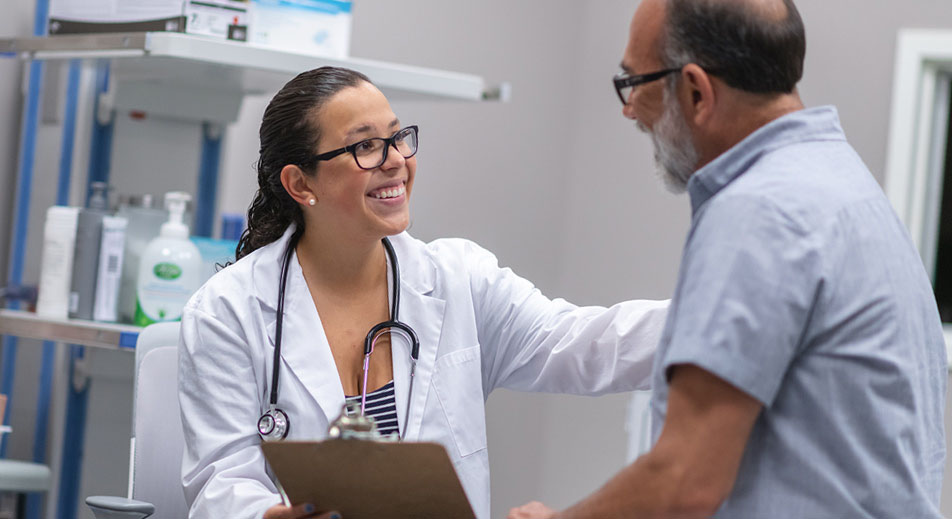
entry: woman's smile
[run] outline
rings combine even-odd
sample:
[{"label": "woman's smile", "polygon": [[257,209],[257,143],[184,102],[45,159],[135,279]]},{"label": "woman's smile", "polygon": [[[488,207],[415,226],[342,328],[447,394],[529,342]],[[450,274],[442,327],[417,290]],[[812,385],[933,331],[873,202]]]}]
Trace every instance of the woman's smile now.
[{"label": "woman's smile", "polygon": [[370,191],[367,196],[379,202],[385,203],[389,205],[397,205],[404,202],[406,198],[406,184],[404,180],[397,182],[393,182]]}]

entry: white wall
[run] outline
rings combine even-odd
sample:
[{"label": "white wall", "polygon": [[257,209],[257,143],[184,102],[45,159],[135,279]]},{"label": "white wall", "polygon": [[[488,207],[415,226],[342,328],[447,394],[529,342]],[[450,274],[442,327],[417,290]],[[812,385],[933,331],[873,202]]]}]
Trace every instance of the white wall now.
[{"label": "white wall", "polygon": [[[402,102],[393,105],[402,120],[421,125],[419,175],[414,194],[412,233],[423,239],[458,235],[476,240],[551,296],[562,296],[582,304],[607,304],[629,297],[665,298],[672,290],[688,219],[687,200],[666,194],[654,177],[650,141],[623,118],[610,82],[620,60],[636,0],[487,0],[475,2],[361,0],[355,3],[352,55],[475,73],[494,81],[512,81],[512,103]],[[622,427],[627,396],[590,398],[517,394],[499,390],[489,400],[490,457],[493,472],[494,518],[528,499],[540,499],[560,507],[571,503],[600,484],[624,463],[626,440]],[[836,104],[850,140],[882,182],[896,32],[899,27],[952,27],[948,0],[881,2],[800,0],[808,32],[808,57],[801,91],[807,104]],[[228,129],[219,202],[221,210],[243,212],[256,185],[252,165],[257,147],[257,124],[268,98],[252,98],[245,101],[240,122]],[[0,59],[0,128],[0,181],[11,187],[18,120],[16,64]],[[156,128],[143,135],[130,123],[127,143],[153,137],[147,167],[160,172],[161,151],[187,148],[193,137]],[[13,16],[7,16],[6,0],[0,34],[29,34],[33,0],[13,0]],[[114,178],[122,175],[142,158],[129,145],[114,156]],[[7,190],[0,192],[0,266],[5,261],[8,223]],[[196,155],[161,163],[185,176],[194,171]],[[34,364],[17,365],[19,373],[29,373]],[[30,454],[28,439],[15,451]],[[116,471],[124,471],[119,454],[113,461]],[[58,147],[58,133],[49,142]]]}]

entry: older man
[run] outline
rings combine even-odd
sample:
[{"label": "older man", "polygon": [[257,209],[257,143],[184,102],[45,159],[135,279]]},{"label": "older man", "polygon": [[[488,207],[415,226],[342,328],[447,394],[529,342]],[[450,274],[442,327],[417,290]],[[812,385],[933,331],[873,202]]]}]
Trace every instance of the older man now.
[{"label": "older man", "polygon": [[656,425],[654,448],[586,499],[559,514],[536,502],[511,511],[510,517],[611,518],[619,517],[828,518],[937,518],[945,449],[942,417],[946,375],[945,352],[938,313],[927,275],[907,234],[868,169],[847,142],[833,107],[803,109],[795,87],[801,75],[805,46],[803,22],[791,0],[644,0],[635,13],[620,75],[615,79],[626,115],[651,135],[667,185],[689,193],[693,218],[666,327],[656,358],[652,407]]}]

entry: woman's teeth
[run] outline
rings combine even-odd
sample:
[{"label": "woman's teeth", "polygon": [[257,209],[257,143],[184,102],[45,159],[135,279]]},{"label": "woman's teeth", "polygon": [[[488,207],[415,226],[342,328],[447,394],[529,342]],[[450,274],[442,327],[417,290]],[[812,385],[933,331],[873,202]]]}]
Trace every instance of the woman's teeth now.
[{"label": "woman's teeth", "polygon": [[374,198],[381,199],[393,198],[404,195],[406,191],[404,184],[402,185],[397,187],[389,189],[385,189],[377,192],[372,195]]}]

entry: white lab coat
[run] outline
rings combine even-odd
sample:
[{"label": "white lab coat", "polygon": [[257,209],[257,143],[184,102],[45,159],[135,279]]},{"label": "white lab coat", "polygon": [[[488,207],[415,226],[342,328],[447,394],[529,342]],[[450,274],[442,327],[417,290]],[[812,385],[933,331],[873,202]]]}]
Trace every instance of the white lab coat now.
[{"label": "white lab coat", "polygon": [[[490,488],[484,403],[490,392],[498,386],[516,390],[594,395],[644,388],[649,384],[652,360],[666,314],[666,301],[630,301],[610,307],[578,307],[560,299],[550,300],[508,268],[500,268],[493,254],[462,238],[439,240],[426,244],[404,233],[391,238],[401,270],[401,319],[416,330],[421,345],[408,422],[404,425],[409,377],[409,350],[401,339],[393,340],[393,368],[398,416],[408,441],[434,441],[446,447],[478,519],[490,518]],[[267,508],[281,501],[267,471],[255,427],[267,407],[273,355],[279,273],[290,232],[218,273],[193,296],[183,313],[180,346],[180,400],[186,443],[183,465],[183,482],[191,518],[260,519]],[[338,372],[297,258],[291,262],[286,291],[278,406],[290,416],[289,439],[309,440],[325,438],[329,422],[338,416],[345,399]]]}]

